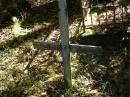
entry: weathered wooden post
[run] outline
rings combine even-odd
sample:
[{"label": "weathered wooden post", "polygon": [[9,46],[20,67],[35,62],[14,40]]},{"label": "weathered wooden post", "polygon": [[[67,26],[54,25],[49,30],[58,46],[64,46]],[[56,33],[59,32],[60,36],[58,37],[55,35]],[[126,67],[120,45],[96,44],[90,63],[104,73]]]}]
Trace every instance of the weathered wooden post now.
[{"label": "weathered wooden post", "polygon": [[59,10],[60,8],[59,13],[59,22],[60,26],[61,38],[62,52],[63,57],[64,71],[64,78],[66,87],[68,88],[72,86],[71,75],[71,69],[70,60],[70,56],[69,41],[69,36],[68,21],[68,16],[67,11],[66,0],[58,0]]},{"label": "weathered wooden post", "polygon": [[48,43],[36,41],[34,43],[34,47],[42,50],[44,49],[53,50],[58,50],[62,51],[63,60],[64,68],[64,79],[66,88],[70,88],[72,85],[71,72],[70,57],[70,52],[74,52],[83,53],[91,54],[100,55],[102,51],[102,48],[99,46],[86,45],[72,44],[69,43],[69,33],[68,22],[68,18],[67,9],[66,0],[58,0],[59,10],[60,8],[59,13],[59,22],[60,26],[61,38],[61,43],[57,44],[58,43]]}]

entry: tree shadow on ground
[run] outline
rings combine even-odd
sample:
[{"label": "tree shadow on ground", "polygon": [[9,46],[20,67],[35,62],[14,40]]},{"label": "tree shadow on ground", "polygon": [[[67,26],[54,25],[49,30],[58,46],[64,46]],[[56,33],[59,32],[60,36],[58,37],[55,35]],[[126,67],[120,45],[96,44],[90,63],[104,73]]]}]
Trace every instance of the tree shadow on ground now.
[{"label": "tree shadow on ground", "polygon": [[[85,69],[85,71],[90,73],[94,80],[99,81],[103,80],[104,83],[108,83],[105,88],[105,91],[108,92],[111,97],[129,97],[130,93],[130,65],[129,67],[130,61],[129,62],[130,54],[130,34],[125,31],[127,30],[121,30],[118,28],[114,29],[113,27],[113,29],[109,29],[110,32],[106,32],[105,34],[98,34],[86,36],[79,36],[77,40],[78,43],[80,44],[89,45],[93,45],[102,46],[103,50],[102,56],[95,58],[92,57],[88,58],[88,55],[81,55],[79,60],[82,64],[83,68],[80,70],[83,71],[82,69]],[[93,86],[96,87],[100,86],[98,82],[98,85]],[[83,73],[84,76],[87,73]]]},{"label": "tree shadow on ground", "polygon": [[[58,16],[58,11],[59,13],[58,5],[58,1],[54,1],[43,5],[34,7],[27,12],[27,14],[26,18],[22,21],[21,26],[24,28],[29,28],[29,30],[31,26],[31,29],[34,29],[32,28],[36,25],[39,25],[43,23],[47,23],[51,24],[47,27],[36,30],[38,31],[34,31],[32,30],[30,34],[29,32],[28,34],[23,36],[19,36],[7,41],[2,45],[0,45],[0,50],[3,50],[9,47],[9,48],[13,48],[16,47],[22,43],[23,43],[28,40],[31,40],[36,39],[43,36],[46,36],[46,38],[48,37],[52,30],[57,29],[58,29],[59,26],[58,19],[59,21]],[[69,23],[71,24],[75,18],[76,18],[80,17],[80,13],[73,13],[75,14],[71,14],[71,18],[69,18]],[[74,10],[73,8],[71,11]]]},{"label": "tree shadow on ground", "polygon": [[[40,97],[44,97],[48,96],[50,97],[54,97],[53,95],[56,95],[55,97],[61,97],[57,95],[63,95],[62,94],[64,90],[65,91],[64,87],[63,76],[63,65],[62,67],[61,62],[58,61],[56,55],[54,54],[54,50],[53,52],[42,51],[38,51],[34,57],[30,55],[30,57],[33,57],[29,60],[28,61],[28,65],[27,63],[25,68],[24,68],[21,66],[21,67],[19,70],[17,66],[16,66],[10,70],[9,71],[9,75],[8,73],[5,69],[5,72],[7,72],[7,75],[1,75],[4,76],[10,76],[10,78],[3,79],[2,82],[3,87],[5,87],[6,88],[2,88],[4,89],[0,91],[0,97],[27,97],[31,95],[34,95]],[[19,60],[17,64],[22,65],[21,64],[23,63],[19,64]],[[25,52],[26,56],[28,52]],[[24,57],[24,55],[22,52],[22,56]],[[38,56],[40,55],[41,57],[39,58]],[[45,55],[43,54],[44,52],[45,54]],[[22,58],[19,59],[22,60]],[[29,52],[31,52],[30,50]],[[34,59],[35,57],[35,61]],[[57,75],[58,73],[58,77]],[[24,64],[25,66],[25,63]]]},{"label": "tree shadow on ground", "polygon": [[52,30],[56,29],[58,26],[58,12],[57,7],[58,9],[57,2],[50,2],[52,3],[48,3],[42,6],[32,8],[27,14],[28,14],[26,19],[21,23],[21,26],[27,28],[25,27],[30,27],[36,25],[34,24],[46,23],[50,23],[50,26],[43,28],[37,30],[27,34],[27,35],[15,37],[14,39],[10,40],[9,40],[3,45],[1,45],[1,49],[3,49],[3,50],[7,48],[5,47],[16,47],[22,43],[30,39],[33,39],[31,40],[38,38],[38,37],[42,37],[42,35],[46,35],[46,37],[50,34]]},{"label": "tree shadow on ground", "polygon": [[30,9],[32,10],[28,11],[27,15],[28,14],[24,21],[23,20],[22,25],[26,27],[26,26],[30,26],[35,24],[38,23],[48,22],[52,24],[53,25],[58,25],[58,2],[56,1],[54,1],[40,6],[37,6]]},{"label": "tree shadow on ground", "polygon": [[[59,27],[58,22],[58,8],[57,1],[55,1],[41,6],[32,8],[28,13],[27,17],[26,18],[22,23],[22,27],[31,27],[35,25],[36,24],[44,23],[45,22],[50,23],[50,26],[46,27],[47,28],[42,28],[27,34],[27,35],[15,37],[13,40],[6,41],[6,44],[4,44],[0,46],[0,50],[4,50],[9,47],[10,48],[16,48],[22,44],[23,43],[29,40],[33,41],[35,39],[37,40],[43,36],[48,37],[52,30],[56,29]],[[46,75],[49,75],[46,71],[52,63],[53,62],[49,63],[48,61],[52,61],[48,59],[46,60],[48,63],[49,65],[45,66],[45,70],[40,70],[39,68],[41,67],[38,65],[33,68],[31,62],[32,62],[31,60],[29,64],[29,68],[27,68],[28,72],[26,76],[26,74],[24,75],[24,71],[19,70],[18,69],[16,73],[15,70],[12,70],[14,78],[18,79],[19,80],[14,80],[12,85],[7,86],[7,89],[6,89],[1,92],[0,93],[2,97],[26,97],[31,94],[33,95],[37,90],[35,91],[28,90],[32,87],[33,89],[35,89],[35,87],[33,88],[33,86],[41,80],[43,82]],[[62,81],[60,77],[59,79],[57,79],[47,83],[48,84],[42,84],[42,88],[41,86],[38,87],[41,87],[40,90],[44,89],[43,85],[47,85],[46,90],[43,92],[47,91],[47,95],[50,97],[54,97],[54,94],[56,95],[55,97],[59,97],[65,92],[63,80]],[[63,73],[63,71],[62,65],[60,69],[58,65],[57,67],[58,73]],[[18,75],[23,75],[20,79],[18,78],[20,77],[16,75],[20,72],[20,74]],[[55,60],[56,62],[55,56],[50,56],[54,59],[55,59],[54,62]],[[79,12],[74,15],[78,14],[79,16]],[[47,57],[48,56],[46,54],[45,57]],[[39,92],[35,93],[38,94],[38,93]],[[55,67],[54,65],[53,68]],[[45,41],[44,39],[43,41]]]},{"label": "tree shadow on ground", "polygon": [[42,35],[46,35],[46,37],[48,37],[53,28],[53,26],[50,26],[47,28],[40,29],[31,33],[28,33],[27,35],[15,37],[14,39],[6,41],[6,43],[1,45],[0,46],[0,50],[4,50],[8,48],[13,48],[17,47],[21,44],[29,40],[32,40],[33,42],[33,40],[38,38],[39,37],[44,36]]}]

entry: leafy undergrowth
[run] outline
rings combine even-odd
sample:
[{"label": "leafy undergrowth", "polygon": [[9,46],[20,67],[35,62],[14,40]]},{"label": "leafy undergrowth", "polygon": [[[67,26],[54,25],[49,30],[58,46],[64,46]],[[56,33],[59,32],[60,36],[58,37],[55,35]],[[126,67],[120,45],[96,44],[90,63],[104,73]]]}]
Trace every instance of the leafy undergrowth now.
[{"label": "leafy undergrowth", "polygon": [[129,62],[130,54],[130,50],[129,43],[130,45],[129,33],[125,34],[121,30],[119,33],[114,29],[110,31],[112,33],[100,34],[102,35],[96,34],[85,34],[81,37],[79,33],[76,33],[80,30],[78,29],[80,25],[78,19],[74,21],[70,27],[70,33],[72,42],[76,42],[80,44],[98,45],[103,47],[103,52],[101,56],[90,55],[84,54],[71,53],[72,78],[73,87],[69,89],[65,89],[63,74],[63,66],[61,52],[57,51],[39,50],[33,46],[34,40],[38,41],[53,42],[59,42],[59,36],[60,38],[58,26],[57,7],[57,2],[51,2],[44,5],[34,6],[25,20],[21,24],[23,28],[27,28],[29,31],[26,35],[22,36],[15,36],[10,33],[11,29],[7,27],[2,29],[1,33],[0,44],[6,44],[1,46],[0,57],[0,97],[129,97],[130,93],[129,91],[130,79],[130,66],[129,68],[130,60]]},{"label": "leafy undergrowth", "polygon": [[[77,60],[79,60],[83,61],[77,57],[77,54],[70,54],[72,55],[71,59],[72,69],[73,80],[72,78],[73,86],[73,87],[68,90],[65,89],[63,77],[63,69],[62,58],[60,52],[56,51],[46,51],[48,50],[42,51],[38,51],[34,49],[31,41],[28,41],[16,48],[10,49],[6,49],[5,51],[1,51],[0,56],[1,57],[0,62],[0,74],[1,72],[0,81],[1,79],[0,84],[1,85],[0,90],[0,96],[3,97],[87,97],[98,97],[102,96],[106,92],[102,92],[105,87],[105,82],[103,85],[102,80],[100,83],[102,87],[100,93],[97,86],[96,87],[93,85],[99,82],[94,80],[91,76],[88,71],[86,71],[87,68],[82,66],[84,66],[87,64],[82,64]],[[82,60],[86,61],[88,60],[84,59]]]},{"label": "leafy undergrowth", "polygon": [[28,41],[16,48],[10,49],[6,49],[5,51],[1,51],[0,56],[1,57],[0,62],[0,74],[1,72],[0,81],[1,79],[0,84],[1,85],[0,90],[0,96],[3,97],[33,97],[31,96],[38,97],[63,97],[61,96],[69,97],[73,96],[74,97],[78,97],[93,95],[98,93],[97,89],[92,90],[91,87],[92,84],[95,83],[94,80],[91,79],[89,75],[87,77],[81,73],[84,71],[82,69],[81,72],[79,72],[82,65],[78,65],[77,57],[77,54],[72,54],[72,64],[73,80],[73,87],[67,91],[64,86],[63,73],[63,67],[62,60],[60,52],[56,51],[46,51],[48,50],[43,51],[39,51],[33,48],[33,45],[31,41]]},{"label": "leafy undergrowth", "polygon": [[[71,53],[72,76],[73,87],[67,90],[64,88],[63,71],[63,67],[61,53],[58,51],[51,51],[45,50],[41,51],[34,48],[33,45],[33,40],[29,40],[14,48],[7,48],[3,51],[0,52],[0,86],[1,84],[0,91],[0,96],[3,97],[129,97],[129,88],[130,82],[129,77],[130,79],[129,72],[129,60],[130,56],[129,54],[130,50],[129,45],[129,38],[122,40],[123,37],[125,37],[124,34],[118,33],[114,34],[93,35],[85,36],[81,36],[77,37],[77,42],[81,44],[86,44],[99,45],[103,47],[103,52],[102,56],[98,56],[83,54]],[[127,36],[129,36],[129,32],[128,34]]]},{"label": "leafy undergrowth", "polygon": [[86,68],[85,71],[83,71],[83,74],[87,74],[89,72],[90,76],[91,74],[92,79],[96,80],[96,85],[95,83],[93,87],[99,87],[98,90],[106,94],[105,97],[129,97],[130,93],[129,87],[130,83],[130,65],[129,67],[130,61],[129,62],[130,54],[130,46],[129,48],[130,42],[130,34],[118,28],[111,28],[113,29],[109,29],[105,34],[98,34],[86,36],[82,36],[82,35],[77,38],[77,42],[81,44],[90,45],[97,45],[102,46],[103,50],[102,56],[98,57],[96,61],[95,58],[96,57],[89,57],[86,55],[81,55],[79,60],[82,65],[80,66],[82,67],[81,70],[84,70],[84,68]]}]

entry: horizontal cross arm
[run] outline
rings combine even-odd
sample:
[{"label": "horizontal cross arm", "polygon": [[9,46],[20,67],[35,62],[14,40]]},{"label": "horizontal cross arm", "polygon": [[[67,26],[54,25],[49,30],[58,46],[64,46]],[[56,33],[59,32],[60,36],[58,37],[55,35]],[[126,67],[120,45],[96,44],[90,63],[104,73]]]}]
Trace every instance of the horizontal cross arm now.
[{"label": "horizontal cross arm", "polygon": [[[69,47],[70,47],[70,51],[72,52],[85,53],[90,54],[101,55],[102,51],[102,47],[100,46],[85,45],[74,44],[70,44]],[[44,49],[51,50],[61,50],[62,48],[62,46],[61,44],[55,43],[48,43],[38,42],[34,42],[34,47],[41,50],[46,50]],[[67,46],[63,46],[65,49],[66,47]]]},{"label": "horizontal cross arm", "polygon": [[73,52],[82,53],[93,54],[97,55],[101,55],[102,51],[102,47],[100,46],[86,45],[72,44],[70,44],[70,50]]},{"label": "horizontal cross arm", "polygon": [[41,50],[46,50],[44,49],[51,50],[61,50],[61,44],[55,43],[51,43],[39,42],[35,42],[33,43],[34,47],[35,48]]}]

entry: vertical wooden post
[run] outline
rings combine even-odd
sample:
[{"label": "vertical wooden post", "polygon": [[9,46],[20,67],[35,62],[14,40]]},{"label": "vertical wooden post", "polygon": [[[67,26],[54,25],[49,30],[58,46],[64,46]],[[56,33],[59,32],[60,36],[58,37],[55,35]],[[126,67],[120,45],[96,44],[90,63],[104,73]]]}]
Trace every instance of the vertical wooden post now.
[{"label": "vertical wooden post", "polygon": [[64,76],[65,84],[66,88],[70,88],[72,86],[71,71],[70,60],[70,56],[69,41],[69,36],[68,21],[68,16],[67,11],[66,0],[58,0],[59,10],[60,8],[59,13],[59,21],[60,27],[61,37],[62,51],[63,58],[64,70]]}]

